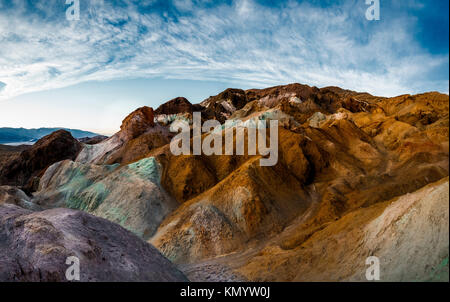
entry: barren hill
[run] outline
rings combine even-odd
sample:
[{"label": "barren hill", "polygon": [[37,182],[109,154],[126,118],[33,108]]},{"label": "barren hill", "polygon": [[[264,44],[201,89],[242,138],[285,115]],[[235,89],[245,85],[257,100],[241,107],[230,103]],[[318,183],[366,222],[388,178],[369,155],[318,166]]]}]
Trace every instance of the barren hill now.
[{"label": "barren hill", "polygon": [[[381,261],[382,281],[448,280],[448,253],[449,96],[435,92],[386,98],[332,87],[319,88],[298,84],[262,89],[229,89],[198,104],[192,104],[184,98],[176,98],[154,110],[147,107],[140,108],[125,118],[119,133],[94,145],[83,144],[75,159],[67,159],[51,165],[40,178],[38,191],[29,197],[29,203],[43,209],[62,207],[85,211],[121,225],[155,246],[164,255],[186,273],[191,280],[322,281],[364,280],[365,258],[376,255]],[[278,163],[274,166],[264,168],[260,164],[261,155],[172,155],[169,145],[175,134],[170,132],[170,126],[181,121],[192,122],[193,112],[201,112],[203,120],[215,119],[224,124],[225,120],[242,121],[247,135],[249,127],[259,121],[278,120]],[[223,125],[219,132],[223,140],[226,133],[234,130]]]}]

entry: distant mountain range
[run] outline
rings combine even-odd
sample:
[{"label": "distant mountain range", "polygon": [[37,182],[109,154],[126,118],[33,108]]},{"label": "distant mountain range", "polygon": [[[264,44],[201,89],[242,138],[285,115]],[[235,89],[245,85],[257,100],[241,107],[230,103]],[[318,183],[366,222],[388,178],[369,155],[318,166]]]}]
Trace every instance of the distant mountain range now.
[{"label": "distant mountain range", "polygon": [[92,132],[75,129],[59,128],[42,128],[36,129],[14,128],[0,128],[0,144],[30,143],[34,143],[41,138],[58,130],[64,129],[70,132],[74,138],[94,137],[99,135]]}]

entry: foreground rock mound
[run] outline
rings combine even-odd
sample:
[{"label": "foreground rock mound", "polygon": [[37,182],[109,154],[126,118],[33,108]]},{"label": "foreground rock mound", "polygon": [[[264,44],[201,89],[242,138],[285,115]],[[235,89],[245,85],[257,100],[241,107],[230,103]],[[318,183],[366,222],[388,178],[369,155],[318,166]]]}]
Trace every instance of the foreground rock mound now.
[{"label": "foreground rock mound", "polygon": [[118,225],[82,212],[66,209],[56,209],[39,212],[32,212],[13,205],[0,205],[0,281],[21,281],[62,282],[67,281],[65,275],[69,265],[66,264],[66,258],[74,256],[80,260],[80,281],[131,281],[170,282],[187,281],[183,274],[179,271],[152,246]]},{"label": "foreground rock mound", "polygon": [[0,184],[23,187],[28,192],[36,190],[40,174],[48,167],[52,164],[67,159],[74,159],[83,147],[69,132],[63,130],[59,130],[41,139],[29,149],[25,150],[18,156],[4,165],[0,169]]}]

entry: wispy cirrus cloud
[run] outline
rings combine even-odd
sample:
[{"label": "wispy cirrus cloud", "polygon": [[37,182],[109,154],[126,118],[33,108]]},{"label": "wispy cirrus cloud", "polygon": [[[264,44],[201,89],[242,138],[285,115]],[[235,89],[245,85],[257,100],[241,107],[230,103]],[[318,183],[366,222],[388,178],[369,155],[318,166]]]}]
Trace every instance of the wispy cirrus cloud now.
[{"label": "wispy cirrus cloud", "polygon": [[417,18],[404,13],[397,13],[396,9],[422,9],[423,1],[410,1],[400,8],[391,7],[382,14],[382,21],[370,22],[365,19],[365,1],[341,1],[326,5],[303,1],[288,1],[274,6],[251,0],[233,1],[160,1],[156,0],[138,1],[131,0],[113,1],[94,0],[81,2],[80,21],[65,20],[65,0],[38,1],[0,0],[0,81],[6,84],[0,91],[0,99],[7,99],[25,93],[63,87],[86,81],[162,77],[172,79],[208,80],[225,81],[236,85],[260,87],[284,83],[297,82],[320,86],[334,85],[381,95],[392,95],[434,90],[448,93],[448,53],[432,53],[424,47],[414,34],[419,26]]}]

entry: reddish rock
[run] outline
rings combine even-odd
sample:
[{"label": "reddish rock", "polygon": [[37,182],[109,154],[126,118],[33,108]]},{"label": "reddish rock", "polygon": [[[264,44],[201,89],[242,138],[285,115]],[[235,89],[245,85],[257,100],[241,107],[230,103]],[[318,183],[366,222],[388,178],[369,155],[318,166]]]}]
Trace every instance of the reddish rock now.
[{"label": "reddish rock", "polygon": [[154,126],[154,113],[152,108],[146,106],[139,108],[126,117],[123,121],[121,127],[120,136],[123,140],[127,140],[135,138],[144,133],[150,128]]}]

